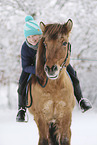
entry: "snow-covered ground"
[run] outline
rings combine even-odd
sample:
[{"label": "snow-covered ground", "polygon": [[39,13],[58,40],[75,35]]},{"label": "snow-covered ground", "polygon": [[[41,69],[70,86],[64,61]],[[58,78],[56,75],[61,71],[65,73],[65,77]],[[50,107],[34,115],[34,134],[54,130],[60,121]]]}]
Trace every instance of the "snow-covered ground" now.
[{"label": "snow-covered ground", "polygon": [[[29,122],[27,123],[17,123],[15,120],[16,115],[17,111],[15,110],[10,110],[6,109],[8,110],[0,110],[0,145],[38,145],[38,138],[39,138],[38,134],[38,130],[36,125],[33,119],[33,116],[28,113],[29,117]],[[91,110],[85,113],[81,113],[81,111],[79,110],[74,109],[73,114],[72,120],[72,124],[71,128],[72,132],[71,145],[97,145],[97,112]]]}]

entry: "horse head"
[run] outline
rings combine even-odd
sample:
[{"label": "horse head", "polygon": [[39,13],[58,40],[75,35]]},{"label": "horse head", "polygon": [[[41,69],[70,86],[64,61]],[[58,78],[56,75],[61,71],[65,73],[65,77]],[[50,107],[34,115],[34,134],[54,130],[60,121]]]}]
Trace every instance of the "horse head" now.
[{"label": "horse head", "polygon": [[45,73],[47,77],[51,79],[57,79],[59,75],[60,71],[63,67],[68,65],[70,60],[70,47],[68,37],[69,39],[69,34],[72,28],[73,24],[72,20],[70,18],[66,23],[62,24],[49,24],[45,25],[43,22],[40,22],[40,26],[42,30],[43,34],[41,41],[40,41],[38,50],[37,57],[36,74],[39,76],[43,78],[45,75]]}]

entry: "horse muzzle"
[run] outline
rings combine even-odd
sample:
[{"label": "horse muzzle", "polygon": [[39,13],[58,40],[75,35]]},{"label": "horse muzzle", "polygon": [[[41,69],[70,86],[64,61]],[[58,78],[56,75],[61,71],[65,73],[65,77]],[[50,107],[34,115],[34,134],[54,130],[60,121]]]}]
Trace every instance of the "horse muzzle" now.
[{"label": "horse muzzle", "polygon": [[60,70],[56,64],[51,67],[51,68],[45,64],[44,68],[44,72],[45,71],[48,78],[53,79],[57,79],[59,75]]}]

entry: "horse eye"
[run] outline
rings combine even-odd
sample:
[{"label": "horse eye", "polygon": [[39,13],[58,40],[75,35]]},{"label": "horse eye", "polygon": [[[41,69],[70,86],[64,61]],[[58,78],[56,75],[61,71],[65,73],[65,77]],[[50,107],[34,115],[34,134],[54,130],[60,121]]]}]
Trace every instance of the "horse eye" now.
[{"label": "horse eye", "polygon": [[66,46],[67,44],[67,42],[63,42],[63,45]]},{"label": "horse eye", "polygon": [[45,42],[44,41],[43,43],[46,48],[47,46]]}]

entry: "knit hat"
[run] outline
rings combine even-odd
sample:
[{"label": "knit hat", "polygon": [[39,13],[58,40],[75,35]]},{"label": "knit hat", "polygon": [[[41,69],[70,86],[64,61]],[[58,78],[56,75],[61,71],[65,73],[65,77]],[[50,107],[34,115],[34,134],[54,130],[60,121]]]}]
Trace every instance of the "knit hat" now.
[{"label": "knit hat", "polygon": [[25,38],[26,38],[31,35],[41,35],[42,33],[42,32],[38,24],[33,18],[32,16],[26,16],[25,18],[25,22],[26,22],[24,26],[24,34]]}]

